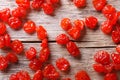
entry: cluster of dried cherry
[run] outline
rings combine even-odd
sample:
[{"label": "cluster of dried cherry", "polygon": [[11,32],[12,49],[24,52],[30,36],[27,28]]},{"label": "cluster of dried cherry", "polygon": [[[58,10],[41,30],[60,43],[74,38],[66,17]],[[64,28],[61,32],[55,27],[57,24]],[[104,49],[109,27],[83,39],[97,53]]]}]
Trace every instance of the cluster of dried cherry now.
[{"label": "cluster of dried cherry", "polygon": [[[34,47],[30,47],[29,49],[25,51],[25,55],[28,60],[30,61],[29,66],[35,73],[32,79],[33,80],[43,80],[44,78],[48,80],[57,80],[60,78],[60,74],[52,64],[47,64],[47,62],[50,56],[50,51],[48,43],[48,35],[46,30],[43,26],[39,26],[37,27],[35,23],[31,20],[25,21],[24,25],[22,20],[26,18],[26,17],[29,12],[31,6],[32,8],[33,9],[38,10],[43,9],[44,13],[50,15],[54,13],[54,8],[55,10],[56,4],[60,4],[60,0],[31,0],[33,1],[27,0],[16,0],[18,7],[12,10],[11,12],[9,8],[6,8],[2,10],[0,10],[0,21],[1,19],[0,26],[0,48],[3,49],[9,48],[13,51],[7,53],[5,56],[1,55],[0,56],[0,70],[5,70],[11,62],[12,63],[16,63],[18,62],[18,58],[16,54],[20,54],[24,51],[24,47],[21,41],[19,40],[11,40],[10,36],[7,31],[7,29],[5,23],[6,23],[13,29],[17,30],[23,27],[24,31],[29,34],[37,33],[37,37],[42,41],[41,45],[41,49],[38,57],[37,55],[37,51]],[[94,8],[98,11],[101,11],[107,19],[106,21],[102,23],[101,28],[102,31],[106,34],[111,34],[112,38],[115,43],[119,43],[120,41],[120,36],[119,38],[120,32],[120,25],[119,20],[120,12],[117,12],[115,8],[111,5],[107,4],[107,0],[92,0]],[[104,79],[105,80],[118,80],[117,76],[115,72],[116,70],[120,70],[120,46],[119,44],[116,48],[117,52],[111,54],[112,62],[110,59],[110,55],[108,52],[104,51],[99,51],[95,54],[94,58],[97,63],[93,65],[94,70],[100,73],[105,73],[106,75]],[[90,29],[96,29],[98,22],[97,18],[93,16],[90,16],[85,18],[85,20],[81,20],[77,19],[73,21],[73,24],[69,18],[64,18],[62,19],[60,24],[62,29],[67,32],[68,35],[75,40],[79,39],[81,37],[82,33],[84,30],[84,26],[88,27]],[[71,41],[67,35],[63,33],[64,34],[59,34],[56,38],[56,42],[61,45],[66,46],[67,51],[74,57],[78,57],[80,56],[80,52],[75,42]],[[68,60],[63,57],[56,59],[56,67],[61,71],[65,72],[69,71],[70,67],[70,64]],[[10,76],[9,80],[31,80],[31,78],[28,72],[26,71],[20,71]],[[83,70],[79,71],[75,74],[75,80],[90,80],[90,78],[86,71]],[[86,0],[73,0],[74,5],[79,8],[82,8],[86,6]],[[69,78],[64,78],[66,79],[61,79],[64,80],[72,80]]]},{"label": "cluster of dried cherry", "polygon": [[110,57],[110,53],[104,50],[97,51],[94,56],[94,60],[98,63],[93,64],[93,67],[96,72],[100,73],[105,74],[104,80],[118,80],[118,77],[116,71],[119,71],[120,69],[120,46],[119,44],[116,48],[116,51],[118,52],[113,52]]}]

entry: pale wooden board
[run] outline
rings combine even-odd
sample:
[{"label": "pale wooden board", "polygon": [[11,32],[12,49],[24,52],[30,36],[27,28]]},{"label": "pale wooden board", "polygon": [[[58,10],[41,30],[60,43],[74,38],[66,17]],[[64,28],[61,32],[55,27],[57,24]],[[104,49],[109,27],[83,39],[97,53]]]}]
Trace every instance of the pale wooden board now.
[{"label": "pale wooden board", "polygon": [[[91,78],[91,80],[103,80],[103,76],[95,72],[92,68],[92,64],[94,63],[93,58],[94,53],[99,50],[101,50],[103,49],[108,51],[111,52],[115,51],[115,46],[116,46],[112,41],[110,36],[106,35],[103,34],[100,29],[100,23],[106,20],[102,14],[95,11],[95,10],[92,5],[92,0],[87,0],[87,6],[83,9],[77,9],[70,0],[61,0],[61,5],[56,9],[55,14],[56,15],[52,16],[45,15],[43,11],[36,11],[32,10],[30,14],[29,14],[27,18],[31,20],[35,21],[35,22],[37,26],[42,25],[45,27],[49,35],[49,44],[51,51],[51,55],[50,62],[54,64],[55,66],[55,60],[60,57],[64,57],[68,59],[71,65],[71,70],[69,74],[68,74],[61,72],[61,77],[69,77],[73,80],[74,80],[74,74],[79,70],[83,69],[87,71]],[[91,15],[95,16],[98,18],[99,22],[99,28],[96,30],[85,29],[85,34],[82,39],[78,40],[77,39],[77,44],[79,47],[81,51],[81,55],[82,55],[81,59],[76,59],[70,56],[69,54],[63,46],[58,45],[54,42],[57,35],[61,33],[67,33],[60,28],[60,22],[62,18],[67,17],[71,18],[72,21],[76,19],[80,19],[84,20],[85,16],[86,17]],[[26,34],[22,29],[18,31],[15,31],[9,28],[9,25],[8,27],[8,31],[12,38],[12,40],[17,39],[18,39],[24,42],[25,50],[29,48],[30,46],[34,46],[37,50],[39,54],[40,48],[40,44],[39,44],[41,41],[37,39],[36,34],[30,35]],[[29,71],[32,78],[34,72],[33,71],[29,69],[28,65],[29,61],[26,59],[24,55],[19,55],[19,64],[11,64],[6,72],[0,72],[0,80],[8,80],[9,75],[23,69]],[[15,0],[1,0],[0,3],[0,9],[2,9],[6,7],[10,7],[10,9],[12,9],[16,7]],[[107,1],[118,9],[116,10],[120,10],[120,1],[118,0],[109,0]],[[1,54],[5,55],[7,52],[8,51],[0,50],[0,54]],[[31,41],[34,42],[36,43],[31,43]],[[58,71],[60,72],[59,69]]]}]

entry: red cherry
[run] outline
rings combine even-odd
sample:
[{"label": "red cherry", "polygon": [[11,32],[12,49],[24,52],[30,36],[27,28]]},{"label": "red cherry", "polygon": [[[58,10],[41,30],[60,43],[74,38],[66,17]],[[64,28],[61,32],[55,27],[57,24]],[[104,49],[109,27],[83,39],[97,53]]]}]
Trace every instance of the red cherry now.
[{"label": "red cherry", "polygon": [[64,58],[60,58],[56,60],[56,65],[59,70],[64,71],[68,71],[70,67],[70,64],[67,59]]}]

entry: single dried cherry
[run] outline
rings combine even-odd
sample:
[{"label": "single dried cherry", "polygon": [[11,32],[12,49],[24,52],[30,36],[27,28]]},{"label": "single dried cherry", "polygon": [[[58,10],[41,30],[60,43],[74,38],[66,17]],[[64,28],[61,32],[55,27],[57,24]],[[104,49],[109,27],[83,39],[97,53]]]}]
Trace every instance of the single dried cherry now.
[{"label": "single dried cherry", "polygon": [[83,70],[79,71],[75,74],[75,80],[90,80],[90,78],[87,72]]},{"label": "single dried cherry", "polygon": [[110,56],[108,52],[103,50],[99,50],[101,51],[97,51],[94,56],[94,59],[95,61],[104,65],[105,64],[109,64],[110,62]]},{"label": "single dried cherry", "polygon": [[66,46],[67,49],[70,54],[71,55],[75,57],[79,57],[80,56],[80,52],[78,47],[77,46],[74,42],[71,41],[67,43]]},{"label": "single dried cherry", "polygon": [[64,71],[68,71],[70,67],[70,64],[68,60],[64,58],[60,58],[56,60],[56,65],[59,70]]},{"label": "single dried cherry", "polygon": [[49,64],[44,68],[43,73],[43,74],[45,78],[55,80],[59,78],[60,74],[56,71],[55,67],[51,64]]},{"label": "single dried cherry", "polygon": [[36,54],[37,52],[35,48],[34,47],[30,47],[29,50],[26,51],[25,54],[28,60],[29,59],[30,60],[36,58]]},{"label": "single dried cherry", "polygon": [[21,54],[22,53],[24,48],[22,42],[18,40],[13,40],[11,44],[11,47],[14,52],[18,54]]},{"label": "single dried cherry", "polygon": [[23,28],[26,33],[31,34],[35,32],[36,28],[36,26],[34,22],[30,20],[28,21],[24,24]]},{"label": "single dried cherry", "polygon": [[56,37],[56,42],[59,44],[64,45],[68,43],[70,41],[68,36],[65,34],[61,34]]}]

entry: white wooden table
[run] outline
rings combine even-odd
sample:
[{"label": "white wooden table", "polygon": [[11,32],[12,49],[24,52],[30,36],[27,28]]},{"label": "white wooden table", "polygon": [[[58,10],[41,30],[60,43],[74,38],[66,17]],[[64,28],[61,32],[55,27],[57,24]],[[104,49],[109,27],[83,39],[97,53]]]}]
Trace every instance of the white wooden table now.
[{"label": "white wooden table", "polygon": [[[56,59],[60,57],[64,57],[68,59],[71,65],[71,69],[69,73],[64,73],[59,71],[61,75],[61,78],[69,77],[73,80],[74,80],[74,75],[77,71],[82,70],[82,69],[87,71],[91,78],[91,80],[103,80],[103,76],[99,74],[93,70],[92,65],[94,63],[93,56],[96,51],[101,50],[108,50],[106,51],[111,52],[115,51],[115,46],[116,46],[112,41],[110,36],[106,35],[103,34],[100,29],[100,23],[106,20],[103,15],[95,10],[92,5],[92,0],[87,0],[87,5],[85,8],[81,9],[77,9],[73,4],[71,0],[61,0],[61,5],[55,10],[55,14],[56,15],[52,16],[45,15],[43,11],[36,11],[32,10],[32,11],[28,16],[27,18],[30,20],[36,21],[35,22],[37,26],[42,25],[44,26],[47,31],[49,35],[49,45],[51,52],[50,64],[51,63],[55,65],[55,63]],[[81,39],[76,41],[76,43],[80,49],[81,51],[81,55],[82,55],[81,59],[76,59],[69,55],[69,54],[65,48],[64,47],[57,44],[56,45],[55,38],[56,36],[61,33],[67,33],[61,29],[60,24],[61,19],[65,17],[69,17],[72,20],[79,19],[84,20],[84,18],[92,15],[98,18],[99,22],[99,28],[96,30],[91,30],[86,28],[85,33],[85,35]],[[36,48],[38,53],[39,53],[40,49],[41,49],[40,45],[41,41],[37,39],[36,34],[30,35],[26,34],[22,29],[18,31],[15,31],[9,28],[9,25],[7,30],[8,32],[11,36],[12,40],[17,39],[21,40],[23,42],[25,49],[25,50],[32,46]],[[20,70],[25,70],[29,72],[32,78],[34,71],[30,70],[28,66],[29,61],[26,59],[24,55],[18,55],[19,59],[19,63],[17,64],[11,64],[5,72],[0,71],[0,80],[8,80],[9,76],[13,73],[17,72]],[[8,7],[12,10],[12,9],[16,7],[15,0],[0,0],[0,9],[2,9]],[[108,0],[108,3],[112,4],[118,10],[120,10],[120,0]],[[5,55],[8,51],[6,50],[0,50],[0,54]]]}]

